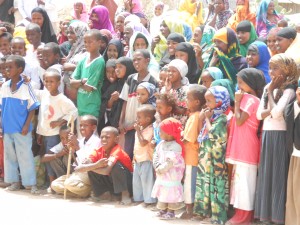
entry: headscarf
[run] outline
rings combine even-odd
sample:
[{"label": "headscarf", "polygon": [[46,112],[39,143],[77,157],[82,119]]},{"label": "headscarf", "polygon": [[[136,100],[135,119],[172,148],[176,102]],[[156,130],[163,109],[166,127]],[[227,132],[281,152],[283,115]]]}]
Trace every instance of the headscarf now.
[{"label": "headscarf", "polygon": [[200,44],[202,47],[205,43],[206,45],[206,47],[202,50],[206,51],[204,50],[210,47],[214,44],[213,42],[213,38],[215,34],[216,30],[212,27],[208,25],[205,25],[203,31],[201,28],[202,32],[202,38]]},{"label": "headscarf", "polygon": [[136,73],[136,69],[134,68],[132,59],[128,57],[124,56],[123,56],[119,58],[118,58],[116,62],[116,64],[121,64],[125,66],[126,68],[126,73],[124,77],[124,78],[121,79],[125,81],[128,77],[130,75]]},{"label": "headscarf", "polygon": [[216,29],[220,29],[224,27],[226,27],[226,26],[228,23],[229,18],[233,15],[233,11],[229,8],[229,1],[227,0],[223,0],[225,6],[225,10],[218,13],[215,25]]},{"label": "headscarf", "polygon": [[129,23],[135,23],[137,24],[141,22],[140,18],[136,15],[132,14],[131,14],[125,18],[124,22],[125,26]]},{"label": "headscarf", "polygon": [[216,80],[223,79],[223,74],[221,70],[219,68],[215,67],[209,67],[207,68],[203,71],[208,71],[208,72],[213,79]]},{"label": "headscarf", "polygon": [[178,33],[170,33],[167,38],[167,41],[171,41],[170,40],[178,43],[185,42],[185,39],[183,35]]},{"label": "headscarf", "polygon": [[[113,25],[114,23],[115,14],[116,12],[118,7],[115,1],[113,0],[102,0],[101,5],[105,6],[108,10],[109,11],[110,21],[111,21]],[[95,0],[93,0],[91,4],[91,10],[95,5]]]},{"label": "headscarf", "polygon": [[176,51],[180,51],[184,52],[188,54],[188,64],[187,62],[188,68],[188,72],[186,76],[188,79],[190,84],[191,83],[197,83],[198,80],[200,76],[201,72],[197,63],[196,57],[195,56],[194,47],[190,43],[184,42],[182,42],[178,44],[175,50]]},{"label": "headscarf", "polygon": [[[209,121],[213,122],[214,121],[229,110],[230,102],[230,98],[228,90],[224,87],[220,86],[212,86],[214,87],[210,87],[207,91],[210,91],[213,95],[215,98],[217,106],[216,108],[210,110],[213,110],[213,114]],[[202,129],[198,138],[198,142],[200,143],[209,138],[208,136],[208,132],[206,128],[206,124],[205,121]]]},{"label": "headscarf", "polygon": [[181,81],[182,85],[187,85],[189,84],[189,80],[186,77],[186,76],[188,72],[188,67],[187,65],[183,60],[179,59],[175,59],[171,61],[168,65],[169,68],[171,66],[176,68],[179,72],[181,76]]},{"label": "headscarf", "polygon": [[[87,23],[87,22],[89,18],[86,8],[86,4],[85,1],[81,0],[76,0],[73,5],[73,9],[72,16],[74,19],[79,20],[83,22]],[[83,8],[79,18],[76,17],[75,6],[77,3],[81,3]]]},{"label": "headscarf", "polygon": [[140,32],[144,34],[147,38],[147,39],[151,39],[151,36],[149,32],[144,26],[144,25],[139,22],[140,23],[137,23],[131,22],[126,25],[127,28],[127,26],[132,28],[133,32],[133,33],[138,32]]},{"label": "headscarf", "polygon": [[79,21],[75,21],[70,24],[69,28],[73,28],[72,29],[76,36],[76,40],[74,44],[72,46],[66,59],[68,62],[72,61],[72,58],[77,54],[82,52],[84,48],[84,35],[89,29],[88,25],[86,23]]},{"label": "headscarf", "polygon": [[258,98],[261,98],[261,96],[263,92],[263,90],[266,84],[265,79],[261,71],[257,69],[253,68],[248,68],[241,70],[237,75],[237,77],[241,78],[256,94]]},{"label": "headscarf", "polygon": [[114,29],[109,17],[109,12],[107,8],[101,5],[93,7],[90,13],[90,18],[88,19],[91,19],[91,15],[94,13],[97,14],[98,20],[99,21],[92,21],[93,27],[93,29],[99,29],[97,30],[106,29],[110,31],[110,32],[114,33]]},{"label": "headscarf", "polygon": [[160,130],[173,137],[176,142],[181,146],[182,150],[182,154],[183,156],[185,151],[183,143],[181,140],[182,125],[180,121],[174,118],[171,117],[164,120],[160,123]]},{"label": "headscarf", "polygon": [[123,56],[123,50],[124,48],[122,42],[121,43],[120,39],[111,39],[108,44],[106,49],[103,55],[103,57],[106,63],[108,59],[108,57],[107,53],[109,45],[113,45],[116,46],[118,54],[118,58],[122,56]]},{"label": "headscarf", "polygon": [[244,44],[240,44],[240,54],[245,57],[247,54],[248,46],[252,43],[257,39],[257,35],[255,29],[255,28],[252,23],[246,20],[241,22],[240,22],[237,27],[237,32],[242,31],[251,33],[248,41]]},{"label": "headscarf", "polygon": [[216,80],[211,83],[211,87],[217,86],[221,86],[226,88],[229,94],[231,103],[234,103],[235,95],[235,88],[232,82],[233,81],[231,81],[227,79],[220,79]]},{"label": "headscarf", "polygon": [[41,29],[42,34],[41,38],[41,42],[45,43],[53,42],[58,43],[56,35],[52,26],[52,24],[47,13],[43,8],[37,7],[32,10],[31,14],[34,13],[40,13],[42,16],[44,20]]},{"label": "headscarf", "polygon": [[290,27],[287,27],[283,28],[277,32],[277,36],[282,37],[288,39],[295,39],[297,35],[297,30],[296,32],[295,28]]},{"label": "headscarf", "polygon": [[[268,33],[273,27],[277,26],[277,23],[275,24],[272,23],[267,20],[267,15],[268,7],[271,1],[272,0],[262,0],[257,11],[256,18],[256,30],[259,37],[266,37]],[[277,18],[279,21],[280,17],[276,11],[275,8],[273,13]]]},{"label": "headscarf", "polygon": [[271,57],[267,46],[266,44],[260,41],[254,41],[249,47],[248,52],[257,50],[258,51],[257,54],[259,54],[259,62],[257,66],[255,68],[260,70],[263,72],[265,79],[266,83],[268,83],[272,80],[271,79],[269,75],[269,61]]},{"label": "headscarf", "polygon": [[146,89],[149,94],[149,98],[147,103],[153,105],[155,108],[156,106],[156,98],[154,94],[156,93],[156,89],[155,85],[151,84],[153,83],[145,82],[143,82],[139,84],[138,87],[142,87]]}]

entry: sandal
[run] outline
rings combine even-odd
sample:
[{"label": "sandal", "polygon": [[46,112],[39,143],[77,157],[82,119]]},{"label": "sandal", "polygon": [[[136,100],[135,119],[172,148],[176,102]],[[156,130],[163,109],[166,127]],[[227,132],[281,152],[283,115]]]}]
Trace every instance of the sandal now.
[{"label": "sandal", "polygon": [[12,191],[16,191],[20,190],[20,183],[16,182],[18,183],[13,183],[4,190]]},{"label": "sandal", "polygon": [[175,219],[175,213],[169,212],[165,213],[164,215],[162,215],[160,219],[165,220],[171,220]]},{"label": "sandal", "polygon": [[36,195],[36,194],[40,194],[39,190],[38,190],[37,186],[33,185],[31,188],[31,194]]},{"label": "sandal", "polygon": [[162,217],[163,215],[167,213],[167,211],[163,210],[159,210],[156,214],[157,217]]}]

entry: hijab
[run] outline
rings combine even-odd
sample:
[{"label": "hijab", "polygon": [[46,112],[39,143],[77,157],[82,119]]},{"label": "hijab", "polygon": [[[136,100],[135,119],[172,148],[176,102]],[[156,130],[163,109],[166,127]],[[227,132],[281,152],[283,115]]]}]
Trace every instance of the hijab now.
[{"label": "hijab", "polygon": [[220,28],[226,27],[227,24],[229,19],[233,14],[233,12],[229,7],[229,1],[227,0],[223,0],[225,6],[225,10],[221,11],[222,12],[219,12],[216,20],[216,24],[215,25],[217,29],[222,29]]},{"label": "hijab", "polygon": [[[87,23],[87,22],[89,18],[86,7],[86,5],[85,1],[81,0],[76,0],[73,5],[73,9],[72,16],[74,19],[79,20],[83,22]],[[83,8],[82,7],[82,11],[80,15],[80,18],[78,18],[76,17],[75,6],[77,3],[81,3]]]},{"label": "hijab", "polygon": [[248,48],[250,44],[254,42],[257,38],[257,36],[255,28],[252,23],[246,20],[245,20],[241,22],[240,22],[237,27],[237,32],[241,31],[250,33],[250,36],[248,41],[244,44],[240,44],[240,54],[245,57],[246,57]]},{"label": "hijab", "polygon": [[223,74],[221,70],[219,68],[215,67],[209,67],[207,68],[203,71],[208,71],[208,72],[213,79],[216,80],[223,79]]},{"label": "hijab", "polygon": [[136,69],[134,68],[132,59],[128,57],[124,56],[123,56],[119,58],[118,58],[116,62],[116,64],[121,64],[125,66],[126,68],[126,72],[125,76],[121,79],[118,80],[121,80],[123,81],[123,84],[127,79],[129,75],[136,73]]},{"label": "hijab", "polygon": [[186,77],[186,76],[188,72],[188,66],[185,61],[184,61],[180,59],[175,59],[171,61],[168,65],[169,67],[171,66],[176,68],[179,72],[181,76],[181,80],[182,80],[181,82],[183,86],[189,84],[189,80]]},{"label": "hijab", "polygon": [[[101,5],[107,8],[109,12],[110,21],[111,21],[113,25],[114,23],[115,14],[116,12],[118,7],[115,1],[113,0],[102,0]],[[96,7],[95,3],[95,0],[93,0],[91,4],[91,10],[95,5]]]},{"label": "hijab", "polygon": [[156,93],[156,89],[155,85],[151,84],[153,83],[145,82],[143,82],[139,84],[138,87],[142,87],[146,89],[149,94],[149,98],[147,103],[152,105],[152,106],[156,107],[156,98],[154,94]]},{"label": "hijab", "polygon": [[211,87],[217,86],[221,86],[226,88],[229,94],[231,103],[233,104],[234,103],[235,95],[235,88],[232,82],[233,81],[231,81],[227,79],[219,79],[214,81],[213,81],[211,85]]},{"label": "hijab", "polygon": [[149,32],[145,27],[144,25],[139,22],[140,23],[131,22],[127,24],[126,27],[128,26],[132,28],[134,34],[135,32],[139,32],[143,33],[148,39],[151,39],[151,36]]},{"label": "hijab", "polygon": [[107,8],[101,5],[100,5],[92,8],[90,14],[90,18],[88,19],[91,19],[91,15],[94,13],[97,14],[98,20],[99,21],[92,21],[93,27],[93,29],[99,29],[97,30],[105,29],[109,30],[112,33],[114,33],[114,29],[109,17],[109,12]]},{"label": "hijab", "polygon": [[108,56],[107,54],[108,48],[111,44],[112,45],[116,46],[118,54],[118,58],[122,56],[123,56],[123,50],[124,48],[122,42],[121,43],[120,39],[111,39],[108,44],[106,49],[103,55],[103,57],[106,63],[108,60]]}]

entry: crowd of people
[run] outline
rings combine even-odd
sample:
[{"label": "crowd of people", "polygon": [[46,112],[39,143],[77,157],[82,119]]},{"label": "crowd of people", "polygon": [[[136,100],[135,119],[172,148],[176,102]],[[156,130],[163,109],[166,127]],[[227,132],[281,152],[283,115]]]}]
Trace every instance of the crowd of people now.
[{"label": "crowd of people", "polygon": [[[74,0],[73,10],[59,22],[57,14],[58,4],[50,0],[19,0],[16,6],[9,0],[1,0],[0,5],[0,44],[1,105],[0,178],[7,184],[6,191],[17,191],[24,188],[37,195],[42,187],[49,192],[80,198],[90,198],[94,201],[116,200],[125,205],[143,204],[145,208],[157,208],[156,216],[166,220],[174,219],[177,210],[185,208],[179,219],[198,219],[203,224],[250,224],[255,220],[265,224],[300,225],[300,197],[297,193],[300,180],[297,174],[300,170],[300,84],[299,79],[300,57],[300,37],[296,21],[289,21],[275,9],[275,3],[271,0],[261,0],[255,13],[250,11],[249,0],[237,0],[235,9],[230,9],[228,0],[212,0],[204,7],[201,0],[181,0],[177,9],[165,10],[164,2],[156,2],[151,20],[145,15],[140,0],[124,0],[118,5],[112,0],[94,0],[90,6],[83,0]],[[18,11],[21,16],[18,20],[14,16]],[[68,166],[69,156],[71,161],[70,175]]]}]

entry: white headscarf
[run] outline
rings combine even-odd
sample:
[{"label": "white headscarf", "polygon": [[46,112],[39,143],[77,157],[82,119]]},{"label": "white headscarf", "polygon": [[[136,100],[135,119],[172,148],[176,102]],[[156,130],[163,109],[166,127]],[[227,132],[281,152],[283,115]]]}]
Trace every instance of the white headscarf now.
[{"label": "white headscarf", "polygon": [[188,85],[189,83],[188,78],[187,80],[186,76],[188,72],[188,67],[185,61],[184,61],[180,59],[175,59],[171,61],[168,65],[169,66],[175,67],[179,72],[181,76],[182,80],[182,85]]}]

